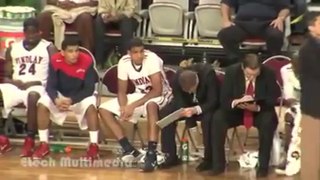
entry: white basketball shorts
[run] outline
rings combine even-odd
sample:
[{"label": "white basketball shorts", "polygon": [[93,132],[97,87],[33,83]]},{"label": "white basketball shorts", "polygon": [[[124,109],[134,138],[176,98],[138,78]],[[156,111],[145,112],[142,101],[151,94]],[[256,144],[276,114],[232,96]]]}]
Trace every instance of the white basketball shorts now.
[{"label": "white basketball shorts", "polygon": [[39,93],[40,96],[44,94],[45,92],[45,87],[40,85],[33,86],[28,88],[29,89],[23,90],[19,89],[19,88],[12,84],[6,83],[2,84],[0,84],[0,88],[2,95],[4,106],[3,113],[2,117],[7,118],[8,115],[13,108],[18,105],[22,103],[27,107],[28,94],[31,92],[35,92]]},{"label": "white basketball shorts", "polygon": [[[149,102],[153,102],[157,104],[159,107],[160,110],[162,108],[166,105],[171,101],[172,97],[172,93],[170,92],[168,92],[168,93],[164,95],[159,97],[153,98],[148,101],[143,105],[135,109],[132,117],[129,121],[133,123],[137,123],[138,119],[142,117],[146,117],[147,113],[147,111],[146,107]],[[101,104],[99,108],[107,110],[119,117],[120,115],[120,107],[117,98],[114,98],[102,104]],[[132,103],[142,98],[145,94],[139,93],[135,93],[131,94],[128,94],[127,97],[128,104]]]},{"label": "white basketball shorts", "polygon": [[[96,108],[96,97],[94,96],[90,96],[77,103],[72,105],[69,110],[75,113],[75,116],[77,120],[79,127],[81,130],[85,130],[88,128],[87,123],[87,119],[85,118],[85,114],[88,108],[92,105]],[[47,94],[45,94],[39,99],[38,104],[41,104],[49,109],[50,113],[50,119],[55,123],[58,125],[62,126],[68,114],[68,112],[63,112],[58,109]]]}]

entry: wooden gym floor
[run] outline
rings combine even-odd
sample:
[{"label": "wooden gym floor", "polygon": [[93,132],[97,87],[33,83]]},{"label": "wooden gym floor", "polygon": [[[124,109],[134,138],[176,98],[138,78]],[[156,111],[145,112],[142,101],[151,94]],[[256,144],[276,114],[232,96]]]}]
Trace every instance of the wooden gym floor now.
[{"label": "wooden gym floor", "polygon": [[[189,179],[206,180],[213,179],[220,180],[224,179],[233,180],[255,180],[255,171],[247,171],[239,169],[238,163],[234,162],[229,165],[225,174],[220,176],[214,177],[210,176],[209,173],[199,173],[194,170],[198,162],[191,162],[188,164],[184,164],[168,170],[157,170],[152,173],[145,173],[139,172],[139,168],[107,167],[110,159],[114,161],[115,157],[112,152],[104,151],[102,153],[101,159],[108,163],[97,164],[95,168],[85,167],[85,164],[75,163],[62,163],[61,159],[68,156],[65,154],[51,154],[52,159],[48,159],[39,163],[39,160],[37,163],[29,161],[25,158],[24,160],[19,158],[20,147],[15,147],[12,151],[4,155],[0,156],[0,179],[7,180],[68,180],[72,179],[85,180],[104,180],[108,179],[113,180],[157,180],[185,180]],[[277,180],[291,180],[298,179],[295,177],[279,177],[274,174],[273,169],[269,177],[264,179]],[[75,150],[71,156],[73,159],[84,152]]]}]

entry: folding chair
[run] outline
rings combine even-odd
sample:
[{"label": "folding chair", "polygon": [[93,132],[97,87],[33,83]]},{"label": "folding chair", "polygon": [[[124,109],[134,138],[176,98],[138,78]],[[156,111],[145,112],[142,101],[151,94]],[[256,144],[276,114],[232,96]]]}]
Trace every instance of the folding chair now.
[{"label": "folding chair", "polygon": [[146,39],[148,42],[158,44],[156,43],[172,45],[183,43],[181,44],[186,44],[189,38],[189,31],[190,33],[192,28],[190,25],[193,18],[192,14],[187,12],[188,10],[188,2],[184,0],[154,0],[152,4],[148,7],[148,18],[150,19],[149,24],[147,27],[147,35]]},{"label": "folding chair", "polygon": [[[236,138],[237,141],[241,151],[243,154],[245,151],[238,132],[237,127],[233,127],[232,129],[233,129],[231,136],[231,138],[227,135],[226,137],[227,143],[229,147],[228,159],[230,158],[231,154],[231,153],[236,154],[236,151],[234,149],[234,139]],[[220,87],[223,82],[225,74],[225,72],[217,70],[215,70],[217,77],[219,81],[220,85]]]},{"label": "folding chair", "polygon": [[[281,55],[278,55],[270,57],[263,62],[263,64],[273,70],[276,76],[277,83],[281,92],[281,96],[278,98],[278,102],[279,108],[278,116],[279,118],[282,113],[282,109],[284,104],[283,85],[283,81],[281,75],[281,68],[291,62],[291,60],[289,57]],[[246,147],[247,140],[249,137],[249,128],[246,132],[246,135],[244,144]]]},{"label": "folding chair", "polygon": [[[109,94],[110,92],[109,96],[115,97],[117,96],[118,88],[118,84],[117,71],[118,65],[113,65],[115,66],[110,67],[105,73],[102,78],[102,84],[106,86],[108,90]],[[131,142],[134,143],[135,137],[137,132],[141,145],[141,147],[144,148],[145,146],[145,144],[141,134],[139,130],[138,123],[134,123],[133,126],[133,131],[132,138]],[[128,85],[127,94],[130,94],[134,92],[135,91],[135,87],[133,83],[130,81],[128,81]],[[101,94],[99,97],[101,98]]]}]

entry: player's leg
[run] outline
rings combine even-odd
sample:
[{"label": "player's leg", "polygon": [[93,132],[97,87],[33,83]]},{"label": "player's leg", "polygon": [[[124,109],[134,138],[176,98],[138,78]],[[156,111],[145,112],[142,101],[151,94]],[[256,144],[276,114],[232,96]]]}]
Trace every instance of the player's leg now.
[{"label": "player's leg", "polygon": [[40,94],[37,92],[33,91],[29,93],[28,92],[27,103],[27,108],[28,106],[27,113],[27,136],[24,143],[20,157],[28,157],[32,155],[34,146],[34,140],[37,129],[37,103],[40,98]]},{"label": "player's leg", "polygon": [[145,172],[151,172],[156,168],[157,164],[157,156],[156,151],[159,133],[159,129],[156,123],[159,119],[159,109],[161,109],[167,104],[171,101],[171,94],[168,94],[164,96],[151,99],[146,103],[145,102],[145,107],[148,123],[148,136],[149,140],[148,145],[148,150],[146,154],[144,166],[143,165],[142,170]]},{"label": "player's leg", "polygon": [[[138,159],[141,157],[141,153],[135,148],[133,146],[129,141],[127,137],[125,136],[124,131],[121,125],[115,116],[120,116],[120,108],[117,100],[116,98],[111,100],[110,100],[100,105],[99,112],[102,122],[106,124],[115,136],[117,139],[124,152],[123,151],[123,155],[121,159],[124,161],[130,161]],[[133,93],[132,95],[128,95],[128,103],[138,99],[138,95],[137,98]],[[136,109],[135,112],[133,113],[136,113]]]},{"label": "player's leg", "polygon": [[67,115],[65,112],[60,112],[58,109],[51,100],[48,95],[43,95],[39,100],[37,104],[37,122],[40,144],[36,150],[34,152],[32,156],[35,159],[41,159],[48,155],[50,153],[49,146],[49,135],[50,119],[60,125],[62,125]]},{"label": "player's leg", "polygon": [[[291,140],[291,135],[294,124],[294,119],[296,115],[295,114],[292,110],[292,108],[289,108],[285,113],[284,119],[285,121],[285,128],[284,145],[285,157],[287,156],[288,151]],[[288,158],[284,158],[284,160],[275,170],[276,173],[280,175],[285,175],[285,171],[287,163],[287,159]]]},{"label": "player's leg", "polygon": [[[1,118],[0,123],[0,154],[2,154],[11,150],[12,148],[9,140],[7,136],[5,136],[5,129],[4,131],[6,120],[8,119],[4,118]],[[3,106],[3,97],[1,89],[0,91],[0,102],[2,108]]]},{"label": "player's leg", "polygon": [[[90,141],[89,146],[86,153],[85,157],[87,160],[91,160],[98,159],[99,157],[98,137],[98,117],[97,110],[94,104],[95,104],[95,97],[89,97],[80,102],[80,106],[83,107],[89,107],[85,109],[84,108],[85,114],[85,119],[88,126]],[[81,117],[76,117],[79,118]]]},{"label": "player's leg", "polygon": [[150,172],[154,170],[157,165],[157,156],[156,151],[158,139],[159,131],[159,129],[156,124],[159,118],[159,105],[154,102],[148,102],[146,106],[147,113],[148,127],[148,136],[149,140],[148,145],[148,149],[146,155],[144,166],[142,169],[146,172]]}]

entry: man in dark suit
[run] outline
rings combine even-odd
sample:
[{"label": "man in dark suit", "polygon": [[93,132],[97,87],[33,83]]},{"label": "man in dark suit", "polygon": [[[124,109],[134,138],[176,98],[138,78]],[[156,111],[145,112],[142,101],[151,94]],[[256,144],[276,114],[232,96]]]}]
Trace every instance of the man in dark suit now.
[{"label": "man in dark suit", "polygon": [[[209,64],[194,64],[177,72],[172,84],[174,99],[160,111],[160,119],[161,119],[179,109],[184,108],[183,112],[180,119],[185,119],[187,127],[190,128],[197,126],[196,121],[201,120],[203,135],[203,140],[205,149],[204,156],[204,161],[197,167],[197,171],[207,170],[212,168],[212,162],[211,133],[211,128],[212,116],[218,105],[218,81],[215,72]],[[175,134],[177,125],[176,121],[162,129],[161,136],[162,151],[168,155],[165,162],[162,166],[162,168],[168,168],[179,164],[176,149]]]},{"label": "man in dark suit", "polygon": [[276,129],[278,121],[274,108],[280,95],[280,90],[277,84],[275,75],[272,70],[269,69],[263,65],[262,66],[256,54],[247,54],[242,62],[231,66],[227,68],[223,83],[221,88],[220,101],[220,109],[213,115],[212,130],[213,165],[213,175],[217,175],[223,173],[225,168],[225,148],[224,150],[225,139],[228,128],[244,125],[249,129],[252,125],[259,129],[259,167],[257,173],[257,177],[264,177],[268,175],[268,170],[270,155],[274,133]]}]

